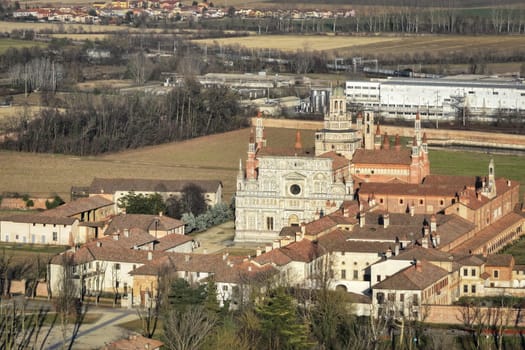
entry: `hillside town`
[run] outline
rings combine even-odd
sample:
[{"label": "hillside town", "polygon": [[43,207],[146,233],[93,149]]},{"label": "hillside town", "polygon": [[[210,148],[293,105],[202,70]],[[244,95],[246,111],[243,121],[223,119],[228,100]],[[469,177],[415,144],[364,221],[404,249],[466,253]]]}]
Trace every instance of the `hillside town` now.
[{"label": "hillside town", "polygon": [[22,8],[15,10],[12,15],[14,20],[34,20],[46,22],[95,24],[105,23],[114,24],[123,19],[131,20],[135,17],[146,16],[155,21],[171,20],[176,21],[183,21],[205,19],[220,19],[226,16],[248,18],[288,18],[296,20],[301,19],[325,19],[354,17],[356,14],[355,10],[333,10],[269,9],[222,7],[215,7],[213,2],[208,1],[200,2],[194,1],[190,4],[172,0],[158,1],[126,1],[94,2],[91,6],[73,7],[48,7]]}]

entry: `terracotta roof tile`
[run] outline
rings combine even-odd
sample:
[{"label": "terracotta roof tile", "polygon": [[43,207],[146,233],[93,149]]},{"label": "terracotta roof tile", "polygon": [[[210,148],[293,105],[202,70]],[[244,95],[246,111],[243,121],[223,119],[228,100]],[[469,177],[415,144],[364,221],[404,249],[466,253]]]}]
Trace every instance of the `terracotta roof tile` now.
[{"label": "terracotta roof tile", "polygon": [[350,163],[348,159],[347,158],[336,153],[332,151],[319,155],[319,157],[324,158],[329,158],[333,160],[332,166],[333,170],[341,169],[347,167],[349,167]]},{"label": "terracotta roof tile", "polygon": [[67,217],[82,213],[91,210],[93,210],[112,205],[115,203],[101,196],[93,196],[91,197],[81,198],[64,204],[56,208],[44,211],[39,215],[48,216],[62,216]]},{"label": "terracotta roof tile", "polygon": [[444,277],[448,275],[447,271],[424,260],[416,262],[420,265],[420,269],[413,265],[406,268],[387,278],[373,287],[373,289],[392,290],[423,290]]},{"label": "terracotta roof tile", "polygon": [[386,164],[407,165],[411,164],[411,149],[403,149],[399,150],[391,149],[369,150],[361,149],[357,149],[354,154],[352,158],[352,163],[357,165],[366,164]]},{"label": "terracotta roof tile", "polygon": [[2,221],[8,221],[20,223],[25,223],[48,224],[67,225],[71,225],[79,219],[74,218],[59,216],[49,216],[38,214],[17,214],[15,215],[8,216],[2,219]]},{"label": "terracotta roof tile", "polygon": [[140,214],[121,214],[116,216],[115,216],[110,220],[107,228],[104,233],[106,235],[112,234],[127,229],[139,228],[147,232],[155,230],[155,222],[157,222],[156,230],[157,229],[161,231],[166,231],[178,228],[185,224],[181,221],[162,215],[163,216]]},{"label": "terracotta roof tile", "polygon": [[487,258],[486,266],[503,267],[510,267],[514,262],[514,258],[512,255],[508,254],[488,254],[486,260]]},{"label": "terracotta roof tile", "polygon": [[486,243],[504,230],[517,223],[525,221],[524,217],[516,213],[512,212],[504,216],[490,225],[481,230],[473,237],[469,239],[453,249],[453,252],[468,254],[469,252],[474,251],[482,246]]},{"label": "terracotta roof tile", "polygon": [[158,241],[155,245],[155,249],[158,250],[164,251],[175,247],[188,242],[193,241],[193,237],[179,234],[169,234],[158,239],[157,242]]},{"label": "terracotta roof tile", "polygon": [[142,336],[138,335],[132,335],[125,339],[121,339],[108,344],[101,348],[101,350],[140,350],[149,349],[153,350],[158,349],[164,345],[164,343],[158,340],[154,339],[146,338]]}]

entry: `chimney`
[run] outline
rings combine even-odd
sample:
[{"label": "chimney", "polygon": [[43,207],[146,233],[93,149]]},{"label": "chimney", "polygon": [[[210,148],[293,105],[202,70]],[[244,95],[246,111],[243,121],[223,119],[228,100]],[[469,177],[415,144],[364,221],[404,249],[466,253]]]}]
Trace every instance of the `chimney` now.
[{"label": "chimney", "polygon": [[151,261],[153,257],[153,255],[152,251],[148,251],[147,258],[148,261]]},{"label": "chimney", "polygon": [[430,223],[430,229],[431,233],[433,233],[437,231],[437,222],[436,217],[434,214],[431,216]]},{"label": "chimney", "polygon": [[302,240],[303,238],[303,233],[301,232],[296,232],[295,235],[295,241],[298,242]]},{"label": "chimney", "polygon": [[222,259],[225,260],[227,259],[225,258],[227,258],[229,254],[226,252],[224,253],[223,254]]},{"label": "chimney", "polygon": [[423,228],[424,233],[424,237],[425,237],[429,236],[430,232],[430,230],[429,226],[425,224]]},{"label": "chimney", "polygon": [[272,244],[267,244],[265,247],[265,253],[267,253],[271,251],[273,247],[272,248]]},{"label": "chimney", "polygon": [[422,265],[420,260],[416,260],[415,263],[415,267],[417,272],[422,272]]},{"label": "chimney", "polygon": [[248,266],[248,271],[251,272],[252,270],[252,266],[250,266],[252,265]]},{"label": "chimney", "polygon": [[389,247],[386,252],[385,255],[388,259],[389,258],[392,256],[392,249]]},{"label": "chimney", "polygon": [[160,210],[158,216],[161,217],[163,216],[163,212],[161,211]]},{"label": "chimney", "polygon": [[[191,258],[189,255],[185,255],[185,262],[189,262]],[[224,257],[223,258],[224,260]]]},{"label": "chimney", "polygon": [[507,180],[507,186],[510,187],[511,187],[511,180],[509,180],[511,179]]},{"label": "chimney", "polygon": [[276,249],[280,248],[280,243],[278,239],[277,239],[273,241],[272,244],[272,249]]},{"label": "chimney", "polygon": [[439,246],[440,244],[440,235],[441,234],[437,233],[436,232],[435,237],[436,246]]},{"label": "chimney", "polygon": [[124,234],[125,237],[129,237],[129,229],[125,229],[123,230]]},{"label": "chimney", "polygon": [[259,247],[257,247],[256,250],[256,255],[257,257],[261,255],[262,253],[262,249]]},{"label": "chimney", "polygon": [[396,243],[395,245],[394,252],[395,256],[399,255],[399,250],[400,248],[399,243]]},{"label": "chimney", "polygon": [[113,240],[118,241],[119,239],[119,233],[113,235]]},{"label": "chimney", "polygon": [[426,236],[422,238],[422,246],[423,248],[428,249],[428,237]]},{"label": "chimney", "polygon": [[301,232],[303,235],[306,234],[306,224],[303,222],[302,221],[300,228],[301,228]]},{"label": "chimney", "polygon": [[409,212],[410,210],[410,215],[412,218],[415,214],[415,206],[413,202],[410,206]]},{"label": "chimney", "polygon": [[399,134],[396,134],[395,137],[395,146],[394,146],[396,151],[400,151],[401,149],[401,144]]},{"label": "chimney", "polygon": [[390,142],[387,132],[384,133],[383,145],[383,149],[388,150],[390,149]]},{"label": "chimney", "polygon": [[359,215],[359,224],[362,229],[365,225],[366,221],[365,212],[361,212]]},{"label": "chimney", "polygon": [[385,229],[389,227],[390,222],[389,217],[389,213],[385,213],[383,216],[383,225]]},{"label": "chimney", "polygon": [[98,246],[96,247],[102,247],[102,242],[101,241],[97,241],[96,245]]},{"label": "chimney", "polygon": [[301,135],[299,130],[297,130],[296,133],[296,139],[294,147],[297,150],[295,151],[302,149]]}]

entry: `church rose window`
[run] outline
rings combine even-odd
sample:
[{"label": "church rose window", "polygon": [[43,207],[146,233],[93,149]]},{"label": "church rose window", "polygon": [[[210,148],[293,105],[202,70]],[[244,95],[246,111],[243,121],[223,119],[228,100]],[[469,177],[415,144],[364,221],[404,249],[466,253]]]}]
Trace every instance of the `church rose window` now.
[{"label": "church rose window", "polygon": [[299,185],[295,184],[293,184],[292,186],[291,184],[290,190],[291,194],[296,195],[300,194],[301,190],[301,187]]}]

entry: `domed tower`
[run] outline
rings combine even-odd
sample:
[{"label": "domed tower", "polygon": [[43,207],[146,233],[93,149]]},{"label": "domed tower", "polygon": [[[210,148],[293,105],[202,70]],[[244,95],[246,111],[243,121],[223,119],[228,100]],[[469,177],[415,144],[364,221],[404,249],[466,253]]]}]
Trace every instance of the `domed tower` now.
[{"label": "domed tower", "polygon": [[356,148],[359,148],[361,141],[359,138],[357,130],[353,129],[351,119],[347,112],[346,99],[343,87],[336,87],[331,94],[329,104],[329,111],[325,114],[324,119],[323,129],[316,132],[315,141],[315,154],[320,155],[331,151],[343,155],[350,160]]}]

